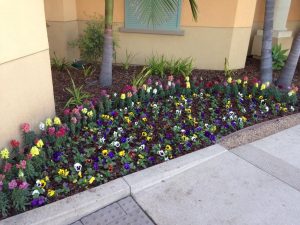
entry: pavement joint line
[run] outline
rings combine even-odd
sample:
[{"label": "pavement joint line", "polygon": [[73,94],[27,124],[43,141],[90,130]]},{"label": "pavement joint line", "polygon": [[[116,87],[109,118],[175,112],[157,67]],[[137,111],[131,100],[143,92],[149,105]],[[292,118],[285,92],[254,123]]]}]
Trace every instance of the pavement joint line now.
[{"label": "pavement joint line", "polygon": [[137,201],[133,195],[130,195],[135,203],[137,204],[142,211],[151,221],[154,225],[157,225],[155,221],[153,219],[143,208]]},{"label": "pavement joint line", "polygon": [[[299,190],[292,186],[291,185],[280,178],[277,177],[263,169],[249,161],[249,160],[246,159],[231,151],[229,151],[230,153],[235,155],[241,159],[255,167],[261,171],[269,175],[283,183],[290,187],[298,192],[300,192]],[[261,150],[260,147],[259,149]]]}]

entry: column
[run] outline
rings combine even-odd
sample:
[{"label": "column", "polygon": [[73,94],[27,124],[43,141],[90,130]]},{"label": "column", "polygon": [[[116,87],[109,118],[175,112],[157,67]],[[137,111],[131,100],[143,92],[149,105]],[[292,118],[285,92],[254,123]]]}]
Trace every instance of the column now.
[{"label": "column", "polygon": [[[273,45],[277,45],[281,44],[283,49],[290,49],[293,40],[292,35],[292,31],[287,30],[286,25],[288,19],[289,9],[290,11],[291,0],[275,0],[274,18],[273,27]],[[258,57],[261,55],[262,38],[263,34],[263,31],[264,30],[260,29],[256,31],[258,32],[254,38],[251,54]]]},{"label": "column", "polygon": [[49,54],[44,7],[44,2],[39,0],[10,0],[8,1],[0,1],[0,25],[1,29],[0,42],[0,82],[1,86],[0,91],[0,119],[1,123],[0,134],[0,149],[9,146],[9,140],[14,139],[21,140],[20,125],[25,122],[30,123],[32,127],[37,129],[39,122],[44,120],[48,117],[54,116],[55,112],[52,81]]}]

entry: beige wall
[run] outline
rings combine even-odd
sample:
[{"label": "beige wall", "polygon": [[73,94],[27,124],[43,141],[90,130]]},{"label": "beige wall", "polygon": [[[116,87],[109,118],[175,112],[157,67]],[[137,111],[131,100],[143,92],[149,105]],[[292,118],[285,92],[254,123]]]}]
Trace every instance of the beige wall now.
[{"label": "beige wall", "polygon": [[8,145],[9,140],[16,138],[20,139],[20,125],[24,122],[28,122],[35,126],[42,120],[49,116],[54,116],[54,105],[53,90],[50,66],[44,7],[43,1],[37,0],[11,0],[9,1],[0,1],[0,13],[1,17],[0,24],[1,29],[0,42],[0,82],[1,86],[0,91],[0,120],[1,124],[0,131],[0,149]]},{"label": "beige wall", "polygon": [[[133,33],[129,33],[119,32],[119,28],[124,26],[124,0],[116,0],[114,10],[115,35],[119,43],[119,47],[117,50],[117,62],[124,62],[126,49],[136,55],[134,63],[140,64],[144,64],[145,60],[153,54],[163,54],[175,57],[193,57],[196,68],[215,69],[223,69],[225,56],[230,60],[230,65],[234,68],[243,68],[245,63],[256,4],[256,0],[214,0],[210,1],[204,0],[198,0],[199,10],[199,17],[197,23],[193,20],[188,0],[183,0],[181,23],[181,29],[185,31],[184,36]],[[50,26],[48,29],[48,33],[51,52],[55,51],[71,60],[79,56],[71,52],[66,43],[71,40],[76,38],[77,32],[81,34],[83,30],[85,22],[90,19],[93,15],[104,15],[104,1],[100,0],[76,0],[77,14],[77,22],[78,32],[76,29],[76,22],[65,21],[59,12],[57,16],[52,12],[55,8],[66,7],[61,3],[59,4],[52,0],[45,0],[47,21]],[[50,4],[52,8],[46,8]]]}]

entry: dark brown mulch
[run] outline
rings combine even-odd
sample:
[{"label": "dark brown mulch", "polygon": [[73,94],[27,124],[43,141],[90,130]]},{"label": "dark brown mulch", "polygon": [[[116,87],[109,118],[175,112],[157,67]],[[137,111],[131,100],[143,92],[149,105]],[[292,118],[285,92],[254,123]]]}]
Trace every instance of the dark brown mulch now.
[{"label": "dark brown mulch", "polygon": [[[101,88],[97,81],[100,70],[99,65],[93,76],[85,79],[81,70],[70,68],[69,70],[74,81],[77,87],[83,85],[83,89],[89,93],[95,96],[99,96],[101,89],[104,89],[108,91],[108,93],[117,92],[121,91],[124,86],[131,83],[133,76],[141,71],[142,66],[131,66],[128,71],[124,70],[122,66],[118,65],[113,65],[113,85],[107,88]],[[71,80],[69,75],[66,71],[62,72],[52,69],[52,74],[54,90],[54,94],[57,114],[60,115],[62,114],[64,107],[70,96],[65,89],[66,88],[71,86]],[[250,80],[254,78],[259,78],[259,70],[260,60],[248,57],[246,63],[246,65],[244,69],[235,70],[233,76],[236,78],[241,78],[244,76],[248,76]],[[224,71],[208,70],[201,70],[195,69],[193,72],[193,76],[201,76],[205,81],[224,80]],[[300,62],[298,65],[294,78],[294,84],[300,87]],[[274,72],[274,78],[275,80],[279,77],[279,72]],[[89,85],[92,81],[96,83],[92,85]]]}]

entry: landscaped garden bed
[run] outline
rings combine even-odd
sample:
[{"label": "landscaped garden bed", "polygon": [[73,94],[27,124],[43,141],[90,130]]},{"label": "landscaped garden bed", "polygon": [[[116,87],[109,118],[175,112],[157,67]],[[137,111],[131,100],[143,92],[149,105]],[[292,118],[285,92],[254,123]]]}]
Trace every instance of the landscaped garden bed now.
[{"label": "landscaped garden bed", "polygon": [[180,156],[213,144],[221,137],[248,126],[280,116],[288,115],[299,111],[296,88],[286,92],[281,92],[276,88],[251,80],[246,75],[237,80],[230,76],[217,80],[202,80],[201,76],[179,77],[168,76],[164,79],[150,78],[139,88],[127,84],[119,92],[99,90],[99,94],[91,100],[87,100],[81,105],[64,109],[61,117],[49,118],[39,125],[40,132],[36,134],[31,128],[29,124],[23,124],[22,129],[24,136],[24,146],[20,147],[19,142],[14,139],[11,143],[12,154],[6,149],[0,150],[0,156],[3,161],[3,165],[0,169],[0,208],[2,218],[49,203],[102,184],[121,176],[131,173]]}]

